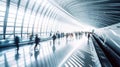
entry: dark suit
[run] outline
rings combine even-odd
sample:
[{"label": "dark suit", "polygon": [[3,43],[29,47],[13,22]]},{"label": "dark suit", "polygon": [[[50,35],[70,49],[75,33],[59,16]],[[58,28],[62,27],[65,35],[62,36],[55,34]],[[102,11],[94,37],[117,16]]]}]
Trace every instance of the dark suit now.
[{"label": "dark suit", "polygon": [[14,42],[15,40],[15,43],[18,51],[19,49],[19,38],[20,37],[16,36]]}]

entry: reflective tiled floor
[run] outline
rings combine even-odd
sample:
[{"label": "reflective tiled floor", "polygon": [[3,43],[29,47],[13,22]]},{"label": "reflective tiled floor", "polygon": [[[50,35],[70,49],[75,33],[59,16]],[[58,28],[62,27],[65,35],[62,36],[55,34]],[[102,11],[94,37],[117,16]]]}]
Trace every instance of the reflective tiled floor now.
[{"label": "reflective tiled floor", "polygon": [[20,49],[18,53],[16,52],[16,48],[12,49],[14,48],[7,50],[7,49],[1,52],[0,55],[0,67],[99,67],[101,66],[98,59],[94,48],[91,39],[90,39],[88,44],[88,39],[84,36],[83,35],[80,39],[70,38],[66,41],[66,38],[57,39],[55,43],[55,47],[52,42],[53,41],[46,41],[39,44],[41,45],[36,47],[38,48],[35,50],[34,49],[34,44],[30,45],[28,45],[20,47]]}]

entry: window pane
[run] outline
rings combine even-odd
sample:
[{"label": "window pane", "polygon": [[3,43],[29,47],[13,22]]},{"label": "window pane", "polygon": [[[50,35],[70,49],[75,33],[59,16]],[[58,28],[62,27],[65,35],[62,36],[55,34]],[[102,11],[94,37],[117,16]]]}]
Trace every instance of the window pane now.
[{"label": "window pane", "polygon": [[13,22],[14,24],[15,19],[13,18],[8,18],[8,23],[11,22]]},{"label": "window pane", "polygon": [[[20,5],[25,7],[26,4],[28,0],[21,0],[21,1]],[[30,1],[31,0],[29,0],[29,1]]]},{"label": "window pane", "polygon": [[17,10],[17,6],[11,5],[10,4],[9,14],[16,14]]},{"label": "window pane", "polygon": [[4,21],[4,17],[0,17],[0,21]]},{"label": "window pane", "polygon": [[28,31],[28,33],[31,33],[32,32],[32,28],[29,28]]},{"label": "window pane", "polygon": [[29,25],[29,27],[32,27],[34,23],[35,17],[35,13],[32,13]]},{"label": "window pane", "polygon": [[12,18],[15,19],[16,14],[10,14],[9,13],[8,18]]},{"label": "window pane", "polygon": [[6,30],[6,34],[12,34],[14,29],[14,27],[7,27]]},{"label": "window pane", "polygon": [[0,22],[0,26],[3,26],[3,22],[1,20]]},{"label": "window pane", "polygon": [[30,8],[31,10],[34,3],[34,0],[30,0],[30,2],[28,6],[29,10]]},{"label": "window pane", "polygon": [[24,21],[24,25],[23,26],[27,27],[29,22],[30,15],[30,11],[28,10],[25,15]]},{"label": "window pane", "polygon": [[22,18],[24,14],[24,8],[22,7],[20,7],[18,11],[18,17],[19,15],[21,19]]},{"label": "window pane", "polygon": [[17,4],[18,2],[18,0],[11,0],[12,3]]},{"label": "window pane", "polygon": [[0,5],[0,11],[5,11],[6,9],[6,2],[2,2],[1,0]]},{"label": "window pane", "polygon": [[38,31],[38,29],[36,28],[34,28],[34,33],[37,33]]},{"label": "window pane", "polygon": [[9,22],[8,21],[7,26],[14,26],[14,23],[13,22]]},{"label": "window pane", "polygon": [[4,11],[0,11],[0,16],[4,17],[5,13]]},{"label": "window pane", "polygon": [[0,34],[3,34],[3,27],[0,27]]},{"label": "window pane", "polygon": [[23,33],[27,33],[27,28],[23,28]]},{"label": "window pane", "polygon": [[22,25],[22,21],[21,20],[17,20],[16,22],[16,26],[21,26]]},{"label": "window pane", "polygon": [[14,26],[14,19],[12,18],[8,18],[7,26]]},{"label": "window pane", "polygon": [[21,33],[21,28],[20,27],[16,27],[15,30],[16,33]]},{"label": "window pane", "polygon": [[36,12],[38,8],[39,4],[36,4],[33,10],[35,11],[33,12]]},{"label": "window pane", "polygon": [[[24,27],[28,27],[28,23],[24,23],[23,25]],[[26,22],[26,21],[25,20],[25,22]]]},{"label": "window pane", "polygon": [[22,35],[24,40],[28,40],[27,36],[28,38],[28,35],[26,34],[24,34]]}]

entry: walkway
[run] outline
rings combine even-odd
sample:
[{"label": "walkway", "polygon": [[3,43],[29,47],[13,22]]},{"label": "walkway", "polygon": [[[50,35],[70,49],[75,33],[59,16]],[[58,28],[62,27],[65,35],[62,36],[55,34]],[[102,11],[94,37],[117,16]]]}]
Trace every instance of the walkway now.
[{"label": "walkway", "polygon": [[96,54],[96,51],[95,50],[92,42],[90,38],[89,42],[88,44],[88,39],[84,36],[83,35],[80,39],[77,39],[73,38],[67,40],[67,42],[65,38],[61,38],[59,41],[57,38],[55,45],[56,46],[53,46],[52,41],[46,41],[39,44],[42,45],[37,47],[37,50],[34,51],[34,45],[28,45],[20,47],[19,53],[16,52],[16,48],[14,48],[2,51],[0,54],[0,67],[101,67],[100,63]]}]

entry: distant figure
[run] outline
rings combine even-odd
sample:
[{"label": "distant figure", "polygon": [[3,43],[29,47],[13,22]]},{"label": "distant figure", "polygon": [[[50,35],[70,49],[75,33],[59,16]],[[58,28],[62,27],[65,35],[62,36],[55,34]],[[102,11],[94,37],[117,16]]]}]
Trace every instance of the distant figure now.
[{"label": "distant figure", "polygon": [[32,44],[33,35],[30,35],[29,42],[30,40],[30,44]]},{"label": "distant figure", "polygon": [[68,38],[69,34],[70,33],[66,33],[66,38]]},{"label": "distant figure", "polygon": [[58,35],[58,39],[60,39],[60,35],[61,37],[60,33],[56,34]]},{"label": "distant figure", "polygon": [[77,38],[78,35],[76,31],[75,36],[77,40]]},{"label": "distant figure", "polygon": [[87,32],[85,32],[85,36],[87,36]]},{"label": "distant figure", "polygon": [[66,33],[66,44],[68,41],[69,34],[67,33]]},{"label": "distant figure", "polygon": [[34,50],[35,50],[40,41],[39,37],[38,39],[38,34],[36,34],[35,41],[35,45]]},{"label": "distant figure", "polygon": [[18,52],[19,50],[19,41],[20,43],[19,38],[18,36],[15,36],[14,42],[15,40],[14,44],[15,42],[17,49]]},{"label": "distant figure", "polygon": [[52,37],[53,41],[53,46],[55,43],[56,37],[55,33]]},{"label": "distant figure", "polygon": [[52,32],[50,32],[50,38],[52,36]]},{"label": "distant figure", "polygon": [[90,33],[88,33],[88,41],[90,37]]}]

